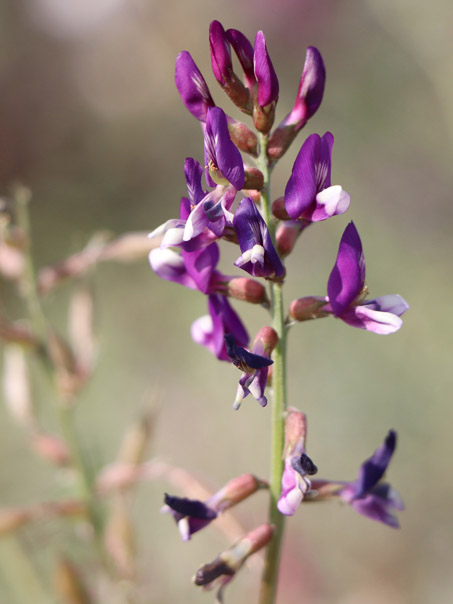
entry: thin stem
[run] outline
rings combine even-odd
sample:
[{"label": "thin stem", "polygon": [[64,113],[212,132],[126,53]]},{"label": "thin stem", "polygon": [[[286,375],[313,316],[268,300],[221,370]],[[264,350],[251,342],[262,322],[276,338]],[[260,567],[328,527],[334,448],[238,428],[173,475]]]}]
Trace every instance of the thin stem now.
[{"label": "thin stem", "polygon": [[[277,503],[280,493],[283,468],[282,454],[284,445],[284,419],[283,415],[286,407],[286,329],[284,319],[283,299],[281,282],[271,282],[271,309],[273,326],[279,337],[279,341],[274,351],[273,357],[274,361],[272,377],[273,385],[272,417],[270,493],[269,521],[274,527],[274,536],[267,550],[265,564],[260,587],[259,604],[274,604],[276,595],[282,539],[283,539],[285,517],[277,510]],[[270,232],[272,239],[275,240],[275,222],[272,218],[270,196],[270,173],[266,155],[267,137],[260,134],[260,153],[258,165],[264,177],[264,187],[261,195],[262,203],[262,211]]]}]

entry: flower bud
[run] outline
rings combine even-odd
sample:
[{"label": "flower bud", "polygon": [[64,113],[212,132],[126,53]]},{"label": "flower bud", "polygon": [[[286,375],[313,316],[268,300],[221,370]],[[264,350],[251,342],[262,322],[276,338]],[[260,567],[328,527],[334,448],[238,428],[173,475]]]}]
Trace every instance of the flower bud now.
[{"label": "flower bud", "polygon": [[298,322],[309,320],[326,317],[329,314],[322,309],[328,302],[327,298],[308,296],[310,297],[305,297],[294,300],[290,303],[289,314],[290,318]]},{"label": "flower bud", "polygon": [[69,452],[66,444],[59,437],[42,432],[37,432],[31,435],[31,446],[37,454],[45,460],[59,467],[63,467],[68,465],[70,460]]},{"label": "flower bud", "polygon": [[286,413],[285,422],[285,444],[283,457],[285,457],[292,453],[297,447],[303,450],[305,446],[305,442],[307,425],[305,412],[304,413],[293,407],[289,407]]},{"label": "flower bud", "polygon": [[252,348],[253,352],[269,357],[273,351],[279,340],[277,332],[273,328],[269,326],[265,326],[260,329],[257,334],[255,338],[254,343]]},{"label": "flower bud", "polygon": [[254,70],[257,81],[257,96],[255,105],[253,111],[253,117],[255,128],[266,135],[271,129],[274,121],[275,109],[279,93],[279,86],[278,79],[267,51],[266,42],[263,32],[259,31],[256,36],[254,51]]},{"label": "flower bud", "polygon": [[223,293],[236,299],[255,304],[261,304],[267,306],[269,303],[264,285],[256,280],[246,277],[232,277],[229,281],[225,281],[216,283],[216,293]]},{"label": "flower bud", "polygon": [[239,503],[253,494],[259,489],[268,488],[268,483],[255,477],[251,474],[243,474],[229,481],[225,486],[209,499],[209,506],[219,513],[222,512]]},{"label": "flower bud", "polygon": [[247,559],[249,557],[264,547],[271,541],[274,529],[270,524],[262,524],[249,533],[235,544],[223,552],[212,562],[201,566],[198,570],[193,580],[196,585],[209,589],[217,585],[219,589],[217,596],[219,602],[222,602],[222,596],[224,588],[231,580]]},{"label": "flower bud", "polygon": [[286,257],[292,252],[296,242],[304,227],[304,226],[301,222],[293,221],[285,221],[278,226],[276,234],[276,240],[277,250],[281,258],[282,257]]},{"label": "flower bud", "polygon": [[258,157],[258,140],[255,134],[244,124],[228,116],[227,119],[229,133],[232,140],[237,147],[242,151],[254,157]]},{"label": "flower bud", "polygon": [[250,189],[259,191],[263,189],[264,184],[264,180],[263,175],[259,169],[252,167],[248,167],[245,171],[245,176],[244,189]]},{"label": "flower bud", "polygon": [[16,508],[5,508],[0,510],[0,536],[13,532],[20,528],[27,523],[30,519],[31,515],[29,511],[25,509]]},{"label": "flower bud", "polygon": [[247,113],[251,114],[249,90],[244,86],[234,72],[231,58],[230,45],[223,26],[218,21],[214,21],[210,24],[209,33],[209,40],[210,46],[212,67],[214,76],[224,91],[235,104],[242,110]]},{"label": "flower bud", "polygon": [[227,38],[234,50],[244,72],[246,86],[247,86],[252,93],[256,86],[256,79],[254,69],[254,50],[252,45],[248,39],[239,31],[234,29],[227,29],[226,34]]},{"label": "flower bud", "polygon": [[287,212],[286,209],[283,196],[281,196],[274,201],[272,205],[272,212],[275,217],[280,220],[290,220],[290,217]]}]

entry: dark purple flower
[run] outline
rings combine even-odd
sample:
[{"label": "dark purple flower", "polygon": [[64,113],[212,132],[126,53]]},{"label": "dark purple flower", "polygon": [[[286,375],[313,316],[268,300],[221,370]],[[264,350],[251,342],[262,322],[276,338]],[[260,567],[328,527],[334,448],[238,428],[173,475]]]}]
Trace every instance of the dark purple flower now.
[{"label": "dark purple flower", "polygon": [[176,61],[175,76],[175,81],[176,85],[184,104],[192,115],[202,122],[206,122],[209,107],[216,107],[206,83],[201,73],[192,58],[189,52],[183,51],[178,56]]},{"label": "dark purple flower", "polygon": [[383,444],[376,450],[372,456],[361,465],[358,477],[354,482],[346,483],[337,493],[340,498],[349,504],[359,513],[371,519],[382,522],[394,528],[399,528],[398,519],[392,514],[393,510],[404,510],[404,504],[396,491],[389,484],[380,482],[386,471],[396,447],[397,436],[395,431],[390,430]]},{"label": "dark purple flower", "polygon": [[171,513],[177,524],[183,541],[189,540],[193,534],[205,527],[217,517],[217,512],[206,504],[200,501],[172,496],[165,494],[165,506],[162,511]]},{"label": "dark purple flower", "polygon": [[235,265],[253,275],[259,277],[265,277],[271,279],[280,279],[284,277],[285,273],[285,269],[274,247],[266,224],[255,204],[252,199],[247,197],[242,199],[234,216],[233,224],[238,240],[242,255],[236,260]]},{"label": "dark purple flower", "polygon": [[245,176],[243,162],[241,155],[239,151],[232,141],[228,129],[227,120],[225,114],[222,109],[216,107],[209,110],[206,123],[205,136],[205,163],[208,169],[207,179],[210,186],[232,184],[237,190],[241,190],[244,185]]},{"label": "dark purple flower", "polygon": [[279,95],[279,86],[278,79],[267,50],[265,37],[262,31],[258,31],[255,38],[254,55],[254,71],[257,82],[257,102],[260,107],[266,108],[272,103],[276,103]]},{"label": "dark purple flower", "polygon": [[225,334],[232,334],[240,346],[247,346],[249,339],[248,334],[242,322],[237,314],[230,305],[226,297],[218,294],[210,294],[208,300],[208,306],[209,314],[199,318],[192,324],[191,331],[192,337],[194,341],[202,345],[215,355],[219,360],[228,361],[230,360],[227,353],[224,340]]},{"label": "dark purple flower", "polygon": [[238,410],[244,398],[251,394],[259,404],[263,407],[267,405],[267,399],[264,393],[267,385],[268,369],[273,362],[270,358],[272,352],[278,342],[278,336],[273,328],[267,326],[260,329],[255,339],[251,352],[237,345],[234,337],[230,334],[225,334],[225,341],[227,353],[232,363],[242,371],[243,375],[239,381],[237,393],[233,408]]},{"label": "dark purple flower", "polygon": [[334,139],[332,133],[328,132],[321,137],[315,133],[307,138],[300,150],[293,166],[292,173],[285,190],[285,207],[288,214],[294,220],[299,219],[308,223],[325,220],[331,216],[344,213],[349,208],[350,196],[340,185],[331,186],[331,155]]},{"label": "dark purple flower", "polygon": [[388,334],[396,331],[403,325],[400,316],[410,307],[400,295],[389,295],[366,301],[365,298],[367,291],[365,284],[365,261],[360,238],[354,223],[350,222],[346,228],[341,240],[336,261],[329,278],[328,285],[328,305],[322,309],[331,313],[348,324],[380,334]]}]

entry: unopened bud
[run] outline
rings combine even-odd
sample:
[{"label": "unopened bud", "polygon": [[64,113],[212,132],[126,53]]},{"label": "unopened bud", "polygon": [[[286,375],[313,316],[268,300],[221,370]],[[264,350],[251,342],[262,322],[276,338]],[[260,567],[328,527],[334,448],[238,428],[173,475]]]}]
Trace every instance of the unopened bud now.
[{"label": "unopened bud", "polygon": [[292,301],[289,308],[289,315],[291,319],[298,322],[320,318],[328,316],[327,312],[322,309],[324,308],[328,302],[327,298],[320,297],[309,297],[311,296],[297,299]]},{"label": "unopened bud", "polygon": [[272,212],[275,217],[280,220],[289,220],[291,219],[288,213],[287,213],[284,201],[284,196],[278,198],[273,202],[272,207]]},{"label": "unopened bud", "polygon": [[269,326],[265,326],[260,329],[257,334],[255,338],[252,350],[258,354],[261,354],[269,357],[277,344],[279,340],[278,334],[273,328]]},{"label": "unopened bud", "polygon": [[248,302],[254,304],[261,304],[265,306],[269,306],[269,301],[267,297],[266,290],[263,284],[253,279],[246,277],[237,277],[229,278],[222,275],[216,282],[211,284],[217,293],[230,296],[236,299]]},{"label": "unopened bud", "polygon": [[219,585],[221,590],[232,578],[241,567],[249,556],[258,551],[269,543],[272,538],[274,529],[270,524],[264,524],[259,526],[244,537],[235,544],[223,552],[211,563],[202,565],[198,570],[194,578],[194,583],[199,586],[213,587],[216,582]]},{"label": "unopened bud", "polygon": [[242,83],[234,72],[231,57],[230,45],[225,31],[219,21],[214,21],[210,23],[209,34],[209,40],[210,46],[212,67],[214,76],[224,91],[234,103],[237,106],[243,111],[250,114],[250,95],[249,91]]},{"label": "unopened bud", "polygon": [[305,413],[298,410],[296,408],[290,407],[287,411],[285,419],[285,444],[283,458],[285,458],[293,452],[295,448],[297,448],[304,451],[307,425]]},{"label": "unopened bud", "polygon": [[94,333],[94,298],[90,287],[82,286],[76,289],[72,297],[69,314],[69,329],[71,344],[78,368],[78,372],[83,374],[88,377],[92,371],[96,354],[96,343]]},{"label": "unopened bud", "polygon": [[295,244],[304,227],[303,223],[296,221],[285,221],[278,226],[276,234],[276,242],[278,254],[282,257],[286,257],[293,251]]},{"label": "unopened bud", "polygon": [[231,139],[240,150],[254,157],[258,157],[258,140],[255,134],[244,124],[230,117],[227,117],[228,129]]},{"label": "unopened bud", "polygon": [[217,512],[223,512],[227,509],[239,503],[253,494],[259,489],[268,488],[268,483],[255,477],[251,474],[243,474],[229,481],[223,488],[210,498],[209,502],[209,506],[213,508]]},{"label": "unopened bud", "polygon": [[258,131],[264,134],[268,134],[272,127],[274,122],[275,116],[275,109],[276,103],[273,102],[268,105],[264,107],[259,105],[255,105],[253,111],[253,121],[255,126]]},{"label": "unopened bud", "polygon": [[264,184],[264,180],[263,175],[257,168],[250,167],[245,170],[245,178],[244,189],[250,189],[259,191],[263,189]]},{"label": "unopened bud", "polygon": [[0,274],[7,279],[16,280],[22,276],[25,264],[23,252],[19,249],[5,241],[0,241]]},{"label": "unopened bud", "polygon": [[47,342],[47,350],[55,371],[56,386],[63,401],[68,402],[72,399],[73,395],[78,391],[83,384],[85,376],[81,374],[73,351],[66,341],[54,331],[49,330]]}]

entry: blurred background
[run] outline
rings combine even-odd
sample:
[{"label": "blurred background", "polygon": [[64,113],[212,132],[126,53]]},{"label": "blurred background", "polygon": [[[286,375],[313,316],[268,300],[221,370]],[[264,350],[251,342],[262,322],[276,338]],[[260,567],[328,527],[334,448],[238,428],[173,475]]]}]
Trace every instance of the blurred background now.
[{"label": "blurred background", "polygon": [[[452,367],[452,157],[453,119],[452,39],[453,5],[445,0],[429,5],[420,1],[280,0],[229,1],[81,0],[66,3],[59,0],[0,1],[0,193],[6,195],[15,181],[30,187],[34,255],[39,268],[79,251],[95,232],[148,231],[178,213],[180,196],[185,195],[184,157],[203,158],[200,125],[185,109],[174,86],[174,61],[179,51],[188,49],[206,78],[216,102],[232,115],[237,115],[210,73],[208,26],[214,18],[253,37],[262,28],[281,84],[276,123],[292,108],[308,44],[318,46],[326,63],[327,81],[323,104],[274,171],[273,196],[282,195],[295,155],[306,136],[331,130],[335,135],[332,178],[352,195],[349,213],[307,230],[288,262],[287,301],[305,295],[324,295],[341,235],[348,221],[354,219],[363,240],[371,296],[399,293],[411,304],[400,333],[383,338],[330,319],[296,326],[289,336],[289,403],[308,413],[308,452],[325,478],[353,480],[360,464],[378,447],[390,427],[399,431],[399,446],[387,476],[406,502],[399,532],[367,520],[345,505],[304,506],[287,523],[279,604],[305,602],[312,604],[414,604],[451,602],[452,589]],[[157,391],[161,407],[149,454],[190,471],[214,490],[243,471],[267,476],[270,412],[247,398],[239,412],[232,411],[239,373],[190,341],[190,323],[207,311],[202,295],[159,280],[144,260],[131,265],[103,264],[94,275],[99,356],[97,372],[79,397],[77,419],[83,445],[97,465],[108,463],[116,454],[125,429]],[[213,529],[197,534],[191,543],[181,543],[172,519],[159,513],[167,483],[158,481],[141,486],[133,508],[140,560],[140,580],[149,603],[204,603],[214,599],[189,584],[194,571],[228,545],[227,539]],[[55,493],[54,470],[30,453],[25,435],[17,429],[2,404],[0,411],[0,507],[51,499]],[[61,523],[54,520],[26,530],[21,538],[47,576],[55,553],[69,548]],[[48,316],[65,334],[71,283],[56,288],[43,301]],[[258,579],[252,568],[237,578],[227,592],[227,602],[253,601]],[[247,529],[266,518],[267,497],[260,492],[239,508],[238,517]],[[268,320],[265,310],[235,303],[252,336]],[[24,316],[7,281],[1,280],[0,297],[11,319]],[[33,388],[42,413],[52,427],[52,406],[37,375]],[[10,602],[8,594],[0,586],[0,602]],[[235,253],[227,246],[228,261]]]}]

